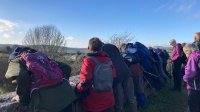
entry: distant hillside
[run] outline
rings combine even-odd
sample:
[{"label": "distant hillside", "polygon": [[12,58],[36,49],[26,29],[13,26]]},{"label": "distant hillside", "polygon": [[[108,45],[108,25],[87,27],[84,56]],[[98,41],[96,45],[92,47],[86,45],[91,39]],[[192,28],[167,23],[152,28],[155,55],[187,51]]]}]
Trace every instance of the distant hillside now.
[{"label": "distant hillside", "polygon": [[86,52],[87,50],[87,48],[77,48],[65,47],[61,47],[65,50],[70,51],[75,51]]},{"label": "distant hillside", "polygon": [[[79,51],[81,52],[85,52],[83,53],[87,52],[88,49],[86,48],[76,48],[66,47],[62,47],[63,49],[64,50],[69,53],[75,53]],[[23,46],[22,45],[12,44],[0,44],[0,51],[7,49],[5,48],[9,46],[12,50],[13,49],[19,46]],[[165,49],[169,52],[171,52],[172,47],[166,46],[153,46],[153,48],[158,48]]]},{"label": "distant hillside", "polygon": [[0,48],[5,48],[9,46],[10,47],[15,47],[20,46],[22,45],[12,44],[0,44]]},{"label": "distant hillside", "polygon": [[[15,48],[23,45],[11,44],[0,44],[0,51],[4,51],[6,48],[7,47],[9,46],[11,49],[15,49]],[[71,51],[75,52],[79,51],[82,52],[86,52],[87,50],[87,48],[77,48],[65,47],[61,47],[65,50],[68,51],[72,52]]]},{"label": "distant hillside", "polygon": [[0,44],[0,52],[2,52],[7,53],[12,51],[10,50],[13,50],[17,47],[22,45],[10,44]]}]

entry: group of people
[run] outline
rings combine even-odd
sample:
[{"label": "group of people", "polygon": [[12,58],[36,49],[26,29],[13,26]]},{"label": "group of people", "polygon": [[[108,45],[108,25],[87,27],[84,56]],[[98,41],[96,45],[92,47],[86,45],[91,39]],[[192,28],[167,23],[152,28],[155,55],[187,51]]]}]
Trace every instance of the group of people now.
[{"label": "group of people", "polygon": [[[194,34],[194,42],[192,43],[188,43],[182,44],[182,45],[178,43],[173,39],[170,41],[170,45],[172,45],[173,46],[172,51],[171,60],[173,64],[173,71],[174,87],[171,89],[174,91],[181,91],[182,84],[182,78],[185,83],[186,83],[186,87],[188,91],[188,108],[187,112],[200,112],[200,70],[200,65],[199,61],[200,57],[200,50],[199,52],[200,46],[200,32],[198,32]],[[180,71],[183,70],[183,72]]]},{"label": "group of people", "polygon": [[[150,88],[158,90],[165,86],[169,74],[166,70],[167,63],[170,59],[173,64],[173,72],[174,86],[173,91],[181,91],[181,67],[182,63],[185,63],[185,70],[183,79],[187,84],[188,93],[189,97],[188,102],[188,112],[200,112],[200,82],[200,76],[199,71],[200,63],[198,63],[200,52],[197,46],[200,46],[200,33],[195,33],[195,42],[191,44],[187,44],[183,46],[180,44],[176,43],[176,40],[172,39],[169,44],[173,46],[172,50],[171,59],[165,50],[160,49],[148,48],[139,42],[131,43],[123,43],[119,46],[103,43],[99,38],[94,37],[89,40],[88,48],[88,52],[82,60],[82,65],[80,71],[80,82],[78,83],[68,82],[71,69],[70,67],[64,63],[53,60],[49,58],[44,54],[28,47],[18,48],[10,55],[8,70],[6,74],[6,78],[11,78],[17,82],[17,96],[13,99],[19,100],[20,104],[29,108],[24,109],[23,111],[38,112],[80,112],[78,111],[87,112],[138,112],[139,108],[145,108],[147,105],[147,99],[144,93],[144,83],[148,84]],[[10,69],[14,68],[15,72]]]}]

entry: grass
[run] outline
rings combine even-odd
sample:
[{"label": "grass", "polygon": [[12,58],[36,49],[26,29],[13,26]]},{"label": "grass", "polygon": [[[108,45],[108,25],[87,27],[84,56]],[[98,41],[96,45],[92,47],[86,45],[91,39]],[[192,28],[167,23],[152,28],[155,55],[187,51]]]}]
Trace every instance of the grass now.
[{"label": "grass", "polygon": [[158,91],[156,96],[152,96],[148,97],[148,106],[147,108],[142,110],[141,112],[186,112],[187,106],[187,91],[184,89],[183,88],[181,92],[174,92],[170,91],[170,87],[168,83],[168,85],[160,91]]},{"label": "grass", "polygon": [[5,93],[6,93],[4,89],[0,87],[0,95],[4,94]]},{"label": "grass", "polygon": [[0,65],[1,63],[0,70],[0,95],[6,93],[7,92],[14,91],[15,90],[15,86],[10,82],[12,81],[5,78],[5,74],[7,70],[8,66],[8,55],[1,53],[0,54]]}]

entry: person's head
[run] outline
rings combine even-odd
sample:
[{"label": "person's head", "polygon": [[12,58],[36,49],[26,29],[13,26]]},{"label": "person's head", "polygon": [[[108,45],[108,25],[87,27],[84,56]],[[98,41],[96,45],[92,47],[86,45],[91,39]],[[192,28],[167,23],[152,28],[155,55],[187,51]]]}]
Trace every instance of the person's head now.
[{"label": "person's head", "polygon": [[90,39],[89,42],[88,48],[90,52],[93,52],[101,50],[102,46],[103,46],[103,42],[98,38],[96,37],[94,37]]},{"label": "person's head", "polygon": [[174,47],[175,45],[176,47],[176,40],[175,39],[171,39],[169,43],[170,43],[170,45]]},{"label": "person's head", "polygon": [[127,44],[123,43],[118,47],[120,48],[118,48],[120,52],[125,52],[126,48],[126,45]]},{"label": "person's head", "polygon": [[192,43],[187,43],[183,48],[183,50],[187,58],[189,57],[192,52],[199,50],[197,46],[193,43],[191,44]]},{"label": "person's head", "polygon": [[137,46],[132,43],[127,43],[126,46],[126,51],[130,53],[136,53],[137,51]]},{"label": "person's head", "polygon": [[182,43],[181,45],[183,48],[186,44],[187,43]]},{"label": "person's head", "polygon": [[148,48],[149,50],[153,50],[153,47],[149,46]]},{"label": "person's head", "polygon": [[162,52],[162,49],[161,48],[157,48],[158,53],[159,52]]},{"label": "person's head", "polygon": [[194,42],[196,42],[200,40],[200,32],[196,32],[194,35]]}]

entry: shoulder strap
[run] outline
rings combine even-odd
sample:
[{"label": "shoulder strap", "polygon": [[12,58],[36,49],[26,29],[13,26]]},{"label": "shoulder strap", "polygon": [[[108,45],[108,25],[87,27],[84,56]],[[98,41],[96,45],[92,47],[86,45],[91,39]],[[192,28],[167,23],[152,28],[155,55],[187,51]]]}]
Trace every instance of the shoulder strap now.
[{"label": "shoulder strap", "polygon": [[[93,60],[93,62],[94,60],[97,65],[101,64],[101,62],[94,57],[90,56],[85,56]],[[106,63],[112,65],[112,61],[111,60],[108,62]]]},{"label": "shoulder strap", "polygon": [[96,64],[100,64],[100,63],[95,57],[89,56],[85,56],[88,58],[93,59],[91,60],[95,61]]}]

